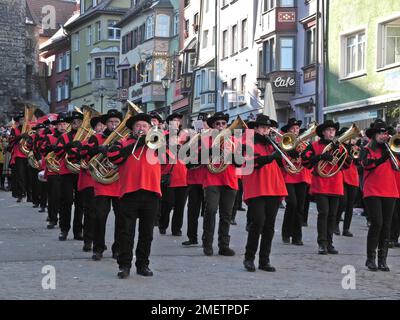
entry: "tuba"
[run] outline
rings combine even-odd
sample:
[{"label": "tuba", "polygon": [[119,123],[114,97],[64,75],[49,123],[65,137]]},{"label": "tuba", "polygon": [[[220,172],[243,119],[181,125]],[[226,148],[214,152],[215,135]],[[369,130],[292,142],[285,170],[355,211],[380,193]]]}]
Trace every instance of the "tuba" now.
[{"label": "tuba", "polygon": [[[78,141],[83,142],[89,139],[95,132],[91,127],[90,122],[93,117],[99,116],[100,113],[93,109],[94,108],[86,107],[84,108],[83,113],[79,108],[75,107],[75,110],[83,114],[83,118],[81,127],[77,131],[76,135],[74,137],[73,141]],[[67,154],[65,157],[65,163],[70,172],[75,174],[79,173],[80,169],[80,163],[74,163],[69,160]]]},{"label": "tuba", "polygon": [[[119,176],[117,166],[111,163],[107,157],[100,153],[92,158],[88,163],[90,173],[94,180],[100,183],[105,184],[110,184],[118,180]],[[136,113],[142,113],[142,110],[128,100],[128,111],[125,116],[123,120],[120,124],[107,138],[102,145],[108,145],[116,142],[123,138],[127,137],[132,131],[126,127],[126,122]]]},{"label": "tuba", "polygon": [[[48,153],[45,158],[46,165],[47,167],[50,172],[58,173],[60,170],[61,163],[60,165],[60,163],[61,159],[58,159],[55,154],[53,150],[52,152]],[[67,130],[66,132],[68,133],[71,129],[71,125],[68,125]]]},{"label": "tuba", "polygon": [[[35,117],[34,114],[37,108],[37,107],[30,105],[29,106],[25,106],[24,117],[24,123],[22,128],[21,133],[22,134],[28,133],[31,136],[34,132],[31,128],[31,123]],[[30,149],[28,148],[26,139],[21,139],[19,143],[19,147],[21,152],[27,156],[29,155]]]},{"label": "tuba", "polygon": [[229,164],[230,163],[225,163],[224,156],[224,145],[227,141],[234,150],[235,146],[233,142],[229,139],[231,135],[235,129],[246,129],[248,128],[245,122],[238,116],[236,120],[227,128],[223,130],[217,135],[212,144],[211,149],[219,148],[220,152],[216,157],[212,157],[210,161],[207,166],[208,170],[212,173],[220,173],[226,170]]},{"label": "tuba", "polygon": [[[360,132],[359,128],[353,123],[351,127],[336,140],[337,141],[332,142],[325,147],[322,154],[329,152],[333,155],[333,161],[319,161],[317,168],[317,173],[322,177],[326,178],[331,177],[338,173],[341,169],[349,153],[343,143],[352,139],[359,136]],[[335,144],[339,144],[337,148],[334,148]]]}]

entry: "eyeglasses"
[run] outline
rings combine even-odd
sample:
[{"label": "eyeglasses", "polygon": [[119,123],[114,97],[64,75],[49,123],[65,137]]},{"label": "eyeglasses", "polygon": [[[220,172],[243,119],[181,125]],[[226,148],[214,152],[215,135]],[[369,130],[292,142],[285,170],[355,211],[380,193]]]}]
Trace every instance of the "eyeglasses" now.
[{"label": "eyeglasses", "polygon": [[219,125],[225,125],[228,123],[223,121],[222,121],[218,121],[214,123],[218,126]]}]

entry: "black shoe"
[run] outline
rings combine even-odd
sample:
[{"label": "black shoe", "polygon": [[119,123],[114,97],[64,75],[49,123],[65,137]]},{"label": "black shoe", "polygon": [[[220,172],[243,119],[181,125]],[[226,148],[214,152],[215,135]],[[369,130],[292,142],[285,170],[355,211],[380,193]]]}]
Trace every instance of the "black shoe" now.
[{"label": "black shoe", "polygon": [[18,203],[22,202],[22,198],[19,197],[16,202]]},{"label": "black shoe", "polygon": [[375,260],[369,259],[367,259],[366,262],[366,268],[367,266],[369,270],[372,271],[377,271],[378,269],[377,265],[376,264]]},{"label": "black shoe", "polygon": [[327,255],[328,253],[326,246],[322,245],[319,246],[318,254]]},{"label": "black shoe", "polygon": [[353,237],[353,235],[350,231],[346,230],[344,230],[342,234],[344,236],[349,237]]},{"label": "black shoe", "polygon": [[292,240],[292,244],[298,246],[302,246],[305,244],[301,241],[303,240]]},{"label": "black shoe", "polygon": [[235,220],[231,220],[230,223],[232,225],[237,225],[237,222]]},{"label": "black shoe", "polygon": [[100,261],[103,257],[103,254],[99,252],[94,252],[94,254],[92,256],[92,260],[96,261]]},{"label": "black shoe", "polygon": [[212,256],[213,254],[213,248],[211,247],[205,247],[204,246],[203,251],[206,256]]},{"label": "black shoe", "polygon": [[48,216],[47,215],[46,222],[49,222],[50,221],[50,217]]},{"label": "black shoe", "polygon": [[246,209],[242,207],[241,207],[236,210],[238,211],[246,211]]},{"label": "black shoe", "polygon": [[126,278],[129,277],[130,273],[130,269],[128,268],[119,268],[119,271],[117,275],[119,277],[117,278],[124,279]]},{"label": "black shoe", "polygon": [[220,248],[218,252],[219,255],[228,256],[233,256],[235,255],[235,251],[228,247],[224,248]]},{"label": "black shoe", "polygon": [[394,246],[394,242],[388,242],[388,248],[393,248]]},{"label": "black shoe", "polygon": [[84,243],[83,249],[81,249],[85,252],[90,252],[92,249],[92,244],[90,243]]},{"label": "black shoe", "polygon": [[112,254],[112,258],[116,260],[118,259],[118,257],[119,253],[117,252],[113,252]]},{"label": "black shoe", "polygon": [[41,213],[45,212],[45,208],[39,208],[41,209],[37,212]]},{"label": "black shoe", "polygon": [[329,254],[337,254],[339,253],[338,250],[335,249],[334,246],[328,246],[327,251]]},{"label": "black shoe", "polygon": [[161,235],[165,235],[166,233],[166,229],[163,229],[159,228],[159,231]]},{"label": "black shoe", "polygon": [[61,241],[65,241],[67,238],[67,233],[63,232],[61,232],[58,238],[60,242]]},{"label": "black shoe", "polygon": [[301,225],[304,227],[308,227],[308,223],[305,222]]},{"label": "black shoe", "polygon": [[56,224],[49,222],[47,225],[47,229],[54,229]]},{"label": "black shoe", "polygon": [[78,235],[74,235],[74,240],[83,241],[84,239],[82,234],[76,234]]},{"label": "black shoe", "polygon": [[34,203],[33,208],[38,208],[39,206],[39,204],[35,204]]},{"label": "black shoe", "polygon": [[[176,232],[173,232],[172,235],[174,236],[178,236],[178,237],[182,236],[182,232],[180,231]],[[161,231],[160,232],[161,234]]]},{"label": "black shoe", "polygon": [[244,260],[243,263],[246,270],[250,272],[255,272],[256,270],[254,263],[252,260]]},{"label": "black shoe", "polygon": [[340,231],[339,226],[337,226],[334,232],[334,234],[340,236]]},{"label": "black shoe", "polygon": [[190,240],[182,242],[183,247],[184,246],[187,246],[198,245],[198,242],[193,240]]},{"label": "black shoe", "polygon": [[290,237],[282,237],[282,240],[284,244],[290,244]]},{"label": "black shoe", "polygon": [[137,274],[144,276],[153,276],[153,272],[147,267],[140,267],[142,268],[137,268]]},{"label": "black shoe", "polygon": [[271,272],[275,272],[276,270],[275,266],[274,268],[269,262],[267,263],[260,263],[259,265],[259,269],[264,271]]},{"label": "black shoe", "polygon": [[394,242],[394,247],[396,248],[400,248],[400,243],[398,242]]}]

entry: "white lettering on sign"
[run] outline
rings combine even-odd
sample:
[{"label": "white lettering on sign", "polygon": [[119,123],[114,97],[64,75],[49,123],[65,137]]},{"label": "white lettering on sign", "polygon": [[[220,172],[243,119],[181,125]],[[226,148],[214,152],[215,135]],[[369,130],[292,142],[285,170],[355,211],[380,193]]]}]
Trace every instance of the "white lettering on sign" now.
[{"label": "white lettering on sign", "polygon": [[295,79],[294,79],[291,77],[289,77],[285,79],[279,76],[279,77],[276,78],[274,82],[274,86],[277,88],[286,87],[286,88],[291,87],[295,85]]}]

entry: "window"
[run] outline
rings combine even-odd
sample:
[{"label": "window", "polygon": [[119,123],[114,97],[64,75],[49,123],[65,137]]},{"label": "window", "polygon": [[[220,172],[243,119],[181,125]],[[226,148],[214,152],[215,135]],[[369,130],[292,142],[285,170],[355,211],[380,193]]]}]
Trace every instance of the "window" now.
[{"label": "window", "polygon": [[87,26],[87,46],[90,46],[92,43],[92,29],[90,25],[88,28]]},{"label": "window", "polygon": [[120,29],[113,26],[118,22],[115,20],[108,20],[108,40],[116,40],[120,39]]},{"label": "window", "polygon": [[124,88],[128,88],[129,86],[129,69],[123,69],[122,72],[122,87]]},{"label": "window", "polygon": [[194,33],[198,33],[197,32],[199,28],[199,13],[196,13],[194,16],[193,21],[193,25]]},{"label": "window", "polygon": [[58,102],[62,100],[62,86],[61,82],[57,82],[56,86],[56,90],[57,94],[56,97],[56,101]]},{"label": "window", "polygon": [[208,90],[210,91],[214,91],[215,89],[215,70],[209,70],[208,86]]},{"label": "window", "polygon": [[92,64],[93,63],[89,62],[88,61],[86,69],[87,73],[86,72],[87,78],[87,82],[90,82],[92,79]]},{"label": "window", "polygon": [[154,62],[154,81],[161,81],[162,78],[166,75],[167,69],[167,63],[165,59],[156,59]]},{"label": "window", "polygon": [[169,28],[170,30],[170,18],[168,15],[160,14],[158,16],[157,14],[156,32],[156,36],[161,37],[169,37],[170,33]]},{"label": "window", "polygon": [[366,69],[365,68],[365,33],[364,31],[357,34],[353,34],[345,37],[345,69],[344,76],[350,76],[353,74],[361,72]]},{"label": "window", "polygon": [[222,82],[221,91],[222,89],[221,96],[221,108],[222,110],[226,110],[228,107],[228,105],[227,92],[226,92],[228,87],[227,82]]},{"label": "window", "polygon": [[154,16],[152,15],[148,17],[146,21],[146,40],[152,38],[154,35]]},{"label": "window", "polygon": [[53,102],[51,100],[51,91],[52,90],[48,89],[47,98],[48,103],[49,103]]},{"label": "window", "polygon": [[189,20],[185,20],[184,35],[186,39],[189,35]]},{"label": "window", "polygon": [[264,11],[268,11],[274,8],[275,7],[274,0],[264,0]]},{"label": "window", "polygon": [[58,55],[58,61],[57,68],[57,72],[62,72],[63,70],[63,59],[64,55]]},{"label": "window", "polygon": [[78,87],[80,84],[80,69],[78,65],[76,68],[75,66],[74,73],[74,87]]},{"label": "window", "polygon": [[52,73],[53,65],[53,61],[50,61],[48,65],[47,66],[47,76],[50,77],[51,77]]},{"label": "window", "polygon": [[105,58],[105,77],[114,77],[115,65],[115,58],[111,57],[107,58]]},{"label": "window", "polygon": [[231,81],[231,90],[233,91],[237,91],[237,79],[235,78],[234,77]]},{"label": "window", "polygon": [[294,70],[294,38],[285,37],[281,37],[280,40],[280,70]]},{"label": "window", "polygon": [[179,31],[179,11],[176,11],[174,15],[174,21],[173,36],[174,36],[178,35]]},{"label": "window", "polygon": [[64,99],[69,99],[69,80],[67,79],[65,79],[64,84]]},{"label": "window", "polygon": [[222,57],[225,58],[228,56],[228,32],[229,31],[225,30],[222,35]]},{"label": "window", "polygon": [[79,51],[80,47],[80,41],[79,34],[78,32],[74,34],[74,51],[77,51],[75,52]]},{"label": "window", "polygon": [[202,48],[204,48],[202,49],[207,48],[208,42],[208,30],[204,30],[203,33],[203,43]]},{"label": "window", "polygon": [[379,61],[378,67],[382,67],[388,66],[390,65],[400,63],[400,19],[389,22],[385,22],[385,24],[379,25],[378,57]]},{"label": "window", "polygon": [[208,90],[206,80],[206,70],[202,70],[201,73],[201,92],[209,91]]},{"label": "window", "polygon": [[305,51],[306,49],[305,56],[305,66],[315,63],[315,28],[312,28],[306,31],[305,40]]},{"label": "window", "polygon": [[276,66],[275,59],[276,55],[275,54],[275,39],[274,38],[267,40],[263,45],[263,53],[262,62],[260,66],[260,70],[262,71],[262,74],[267,74],[271,72],[276,70]]},{"label": "window", "polygon": [[294,0],[280,0],[281,2],[281,7],[294,7]]},{"label": "window", "polygon": [[96,24],[96,31],[97,33],[96,40],[99,41],[101,40],[101,21],[97,21]]},{"label": "window", "polygon": [[102,62],[101,58],[95,58],[95,78],[101,78],[102,76]]},{"label": "window", "polygon": [[199,98],[200,97],[201,85],[201,75],[199,74],[196,75],[195,90],[195,98]]},{"label": "window", "polygon": [[65,54],[65,70],[69,70],[70,68],[70,53],[68,50]]},{"label": "window", "polygon": [[246,74],[245,74],[241,76],[241,92],[244,94],[246,94]]},{"label": "window", "polygon": [[193,68],[195,63],[196,57],[196,56],[195,52],[191,52],[189,53],[188,54],[188,60],[187,69],[186,71],[190,73],[191,72],[193,72]]},{"label": "window", "polygon": [[232,48],[231,52],[232,54],[237,53],[238,49],[238,45],[237,40],[238,40],[237,29],[237,25],[234,25],[232,28],[232,41],[231,48]]},{"label": "window", "polygon": [[243,19],[241,25],[241,47],[242,49],[246,47],[247,47],[248,43],[247,24],[247,19]]}]

